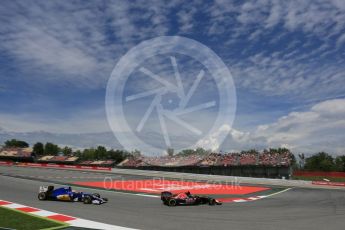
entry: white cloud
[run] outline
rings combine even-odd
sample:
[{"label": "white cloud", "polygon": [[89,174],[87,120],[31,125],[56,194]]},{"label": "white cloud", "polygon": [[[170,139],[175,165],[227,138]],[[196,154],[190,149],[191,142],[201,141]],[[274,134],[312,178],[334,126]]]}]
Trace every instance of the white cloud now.
[{"label": "white cloud", "polygon": [[[4,35],[0,39],[0,50],[16,60],[17,68],[31,74],[30,80],[34,78],[43,81],[49,80],[69,82],[78,87],[103,88],[118,58],[126,51],[139,41],[166,34],[169,29],[167,13],[176,2],[165,4],[159,1],[150,5],[143,2],[133,2],[129,3],[120,1],[110,2],[106,5],[95,2],[72,2],[68,4],[64,2],[28,2],[12,1],[0,7],[0,18],[3,22],[0,28],[0,33]],[[140,10],[141,13],[130,13],[134,10]]]},{"label": "white cloud", "polygon": [[[176,33],[187,33],[194,36],[201,35],[201,39],[220,46],[226,60],[232,51],[231,45],[246,38],[248,42],[240,57],[227,60],[239,89],[254,91],[257,95],[284,96],[289,100],[301,101],[309,103],[344,95],[345,63],[340,49],[344,45],[345,13],[345,5],[343,0],[319,1],[281,1],[267,0],[261,1],[231,2],[224,0],[217,0],[213,3],[192,2],[188,3],[178,0],[169,2],[157,1],[149,3],[142,1],[134,1],[128,2],[118,1],[105,4],[98,2],[88,2],[40,1],[36,2],[8,1],[0,6],[1,33],[0,44],[0,51],[16,62],[16,68],[27,74],[18,77],[25,86],[25,80],[39,83],[42,87],[47,80],[69,84],[78,87],[103,88],[117,59],[132,47],[141,41],[161,35]],[[302,129],[298,132],[292,132],[287,127],[294,126],[297,130],[305,124],[312,124],[320,119],[319,129],[307,135],[313,135],[324,130],[331,133],[341,128],[342,116],[330,101],[326,110],[321,102],[309,111],[292,113],[274,123],[259,128],[263,133],[249,133],[230,129],[230,140],[240,148],[247,146],[261,146],[283,142],[294,148],[300,148],[306,140],[306,129]],[[75,130],[82,132],[107,130],[104,114],[76,116],[62,121],[55,121],[53,127],[50,120],[38,121],[35,115],[0,115],[0,124],[9,130],[45,130],[53,132],[71,132]],[[215,148],[220,145],[214,140],[225,131],[221,130],[205,144]],[[263,42],[264,50],[257,50],[255,41],[268,35],[268,40]],[[293,36],[291,43],[279,44],[284,37]],[[337,135],[327,140],[336,142],[344,135]],[[269,34],[276,28],[283,31],[273,35]],[[319,139],[314,137],[307,146],[314,140],[317,147]],[[294,37],[296,32],[306,40],[301,41],[298,36]],[[0,87],[0,93],[8,89],[7,84],[4,89]],[[336,146],[341,150],[338,144],[330,144],[326,146]],[[283,47],[273,52],[276,46]],[[281,132],[285,127],[289,132]],[[319,47],[313,47],[319,41]]]},{"label": "white cloud", "polygon": [[240,150],[255,148],[260,150],[264,148],[277,147],[286,147],[297,153],[301,152],[308,153],[313,153],[321,151],[326,151],[333,154],[345,154],[345,145],[344,147],[345,138],[344,134],[345,130],[345,99],[335,99],[318,103],[311,107],[310,110],[302,112],[292,112],[285,116],[279,118],[276,122],[259,126],[251,133],[232,129],[229,135],[222,146],[223,150],[235,149]]},{"label": "white cloud", "polygon": [[310,55],[317,56],[322,50],[321,48],[308,54],[308,57],[302,55],[292,58],[287,53],[276,53],[271,55],[267,55],[263,53],[258,53],[249,57],[247,60],[242,60],[241,62],[235,61],[230,65],[235,81],[239,87],[248,90],[264,95],[277,96],[287,96],[291,101],[295,98],[310,100],[332,96],[335,97],[343,93],[343,80],[345,76],[345,71],[344,67],[335,63],[320,64],[312,63],[306,60],[310,59]]},{"label": "white cloud", "polygon": [[[280,118],[276,122],[258,126],[253,132],[247,132],[232,128],[227,125],[222,126],[220,129],[208,137],[199,141],[196,146],[215,151],[239,151],[254,148],[261,150],[261,149],[273,147],[286,147],[290,149],[295,153],[303,152],[306,153],[313,153],[321,151],[326,151],[333,154],[345,154],[345,148],[343,143],[345,142],[345,99],[335,99],[321,102],[316,104],[306,111],[298,112],[292,112]],[[68,133],[89,132],[88,140],[92,140],[92,134],[95,138],[99,135],[94,133],[99,131],[102,135],[108,133],[102,143],[103,145],[112,146],[115,139],[110,134],[105,120],[90,119],[90,115],[85,119],[79,115],[67,122],[55,120],[56,126],[52,127],[50,122],[40,122],[35,118],[7,116],[3,114],[0,117],[0,121],[1,132],[16,132],[17,137],[21,133],[37,131],[43,130],[54,133],[61,133],[57,139],[63,139],[69,135]],[[159,133],[151,132],[151,136],[159,136]],[[227,135],[223,144],[219,141]],[[184,142],[189,138],[186,135],[185,140],[179,140]],[[87,147],[87,142],[82,144]],[[39,141],[36,137],[35,141]]]},{"label": "white cloud", "polygon": [[343,134],[345,130],[345,99],[336,99],[322,102],[315,105],[308,111],[302,112],[293,112],[279,119],[274,123],[263,126],[259,126],[253,136],[266,138],[268,146],[277,146],[286,145],[291,146],[292,150],[297,151],[313,152],[322,151],[330,151],[331,153],[344,154],[345,152],[345,148],[343,144],[345,140],[345,136]]},{"label": "white cloud", "polygon": [[192,30],[194,26],[194,24],[196,24],[193,17],[197,11],[197,8],[195,7],[190,7],[187,9],[183,9],[178,12],[177,17],[178,15],[178,20],[180,24],[180,29],[179,29],[181,33],[185,33],[192,32]]},{"label": "white cloud", "polygon": [[231,127],[228,125],[222,125],[218,130],[207,137],[202,139],[197,142],[196,146],[199,147],[209,150],[216,151],[218,150],[221,144],[221,140],[223,140],[228,134],[231,131]]},{"label": "white cloud", "polygon": [[[73,83],[77,86],[103,87],[117,59],[132,46],[143,40],[165,34],[176,30],[180,33],[194,34],[199,29],[198,25],[199,21],[194,17],[198,13],[205,17],[206,22],[200,26],[209,35],[211,40],[220,34],[229,37],[229,45],[237,36],[246,35],[249,40],[255,40],[280,23],[290,30],[298,30],[317,35],[320,39],[337,40],[338,47],[344,43],[343,32],[345,25],[345,15],[342,1],[336,0],[331,2],[317,1],[279,1],[248,1],[242,5],[219,0],[209,4],[194,2],[186,4],[178,0],[168,2],[156,1],[149,4],[139,1],[129,3],[118,1],[104,5],[93,2],[84,3],[82,8],[77,1],[66,5],[62,2],[37,2],[29,4],[15,1],[0,7],[0,18],[3,22],[0,31],[4,35],[0,41],[0,49],[11,55],[18,60],[17,68],[23,68],[25,72],[29,70],[46,73],[58,81],[63,80]],[[175,13],[180,27],[176,29],[170,16]],[[42,78],[41,74],[32,74],[31,78],[37,76],[44,80],[52,78]],[[116,38],[116,43],[110,42]]]}]

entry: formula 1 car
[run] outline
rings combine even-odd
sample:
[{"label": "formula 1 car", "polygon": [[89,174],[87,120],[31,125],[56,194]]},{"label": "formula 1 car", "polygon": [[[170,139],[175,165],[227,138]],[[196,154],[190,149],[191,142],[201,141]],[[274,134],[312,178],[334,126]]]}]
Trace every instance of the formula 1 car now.
[{"label": "formula 1 car", "polygon": [[65,201],[69,201],[82,202],[85,204],[98,204],[98,205],[109,202],[107,198],[101,198],[99,194],[96,193],[92,194],[74,191],[71,187],[62,187],[54,189],[54,186],[40,186],[38,197],[39,200],[48,200]]},{"label": "formula 1 car", "polygon": [[223,203],[222,202],[210,197],[193,195],[188,191],[188,192],[176,194],[172,194],[171,192],[165,191],[161,193],[161,201],[162,199],[164,205],[170,206],[185,205],[200,205],[204,204],[215,205],[220,205]]}]

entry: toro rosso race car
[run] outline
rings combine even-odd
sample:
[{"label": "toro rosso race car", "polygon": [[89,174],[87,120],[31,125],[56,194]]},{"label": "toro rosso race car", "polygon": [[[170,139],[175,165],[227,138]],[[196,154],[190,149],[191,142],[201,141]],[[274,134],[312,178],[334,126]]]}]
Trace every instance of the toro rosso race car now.
[{"label": "toro rosso race car", "polygon": [[65,201],[69,201],[82,202],[85,204],[97,204],[99,205],[107,202],[109,200],[106,198],[101,198],[99,194],[96,193],[92,194],[74,191],[71,187],[62,187],[54,189],[54,186],[40,186],[38,197],[39,200],[48,200]]},{"label": "toro rosso race car", "polygon": [[171,192],[166,191],[161,193],[161,201],[162,199],[164,205],[170,206],[185,205],[200,205],[204,204],[213,205],[220,205],[223,203],[213,198],[205,196],[201,196],[193,195],[188,191],[188,192],[176,194],[172,194]]}]

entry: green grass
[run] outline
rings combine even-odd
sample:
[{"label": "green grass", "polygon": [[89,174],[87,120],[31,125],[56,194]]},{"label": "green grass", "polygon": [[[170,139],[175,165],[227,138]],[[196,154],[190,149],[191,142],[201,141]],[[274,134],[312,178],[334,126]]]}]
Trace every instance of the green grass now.
[{"label": "green grass", "polygon": [[291,178],[297,180],[301,180],[318,181],[325,181],[322,179],[327,179],[331,181],[332,182],[345,182],[345,178],[343,177],[332,177],[316,176],[294,176]]},{"label": "green grass", "polygon": [[66,224],[36,216],[26,213],[25,213],[15,210],[3,207],[0,207],[0,227],[12,229],[23,230],[28,230],[51,229],[60,229],[67,226]]}]

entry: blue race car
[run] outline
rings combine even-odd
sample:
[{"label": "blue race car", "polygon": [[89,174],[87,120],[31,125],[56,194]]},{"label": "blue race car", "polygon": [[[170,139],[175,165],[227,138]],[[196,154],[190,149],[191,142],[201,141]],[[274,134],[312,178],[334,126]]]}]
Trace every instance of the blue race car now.
[{"label": "blue race car", "polygon": [[62,187],[54,189],[54,186],[40,186],[38,197],[39,200],[48,200],[65,201],[69,201],[82,202],[85,204],[102,204],[108,202],[108,198],[101,198],[99,194],[96,193],[92,194],[74,191],[71,187]]}]

